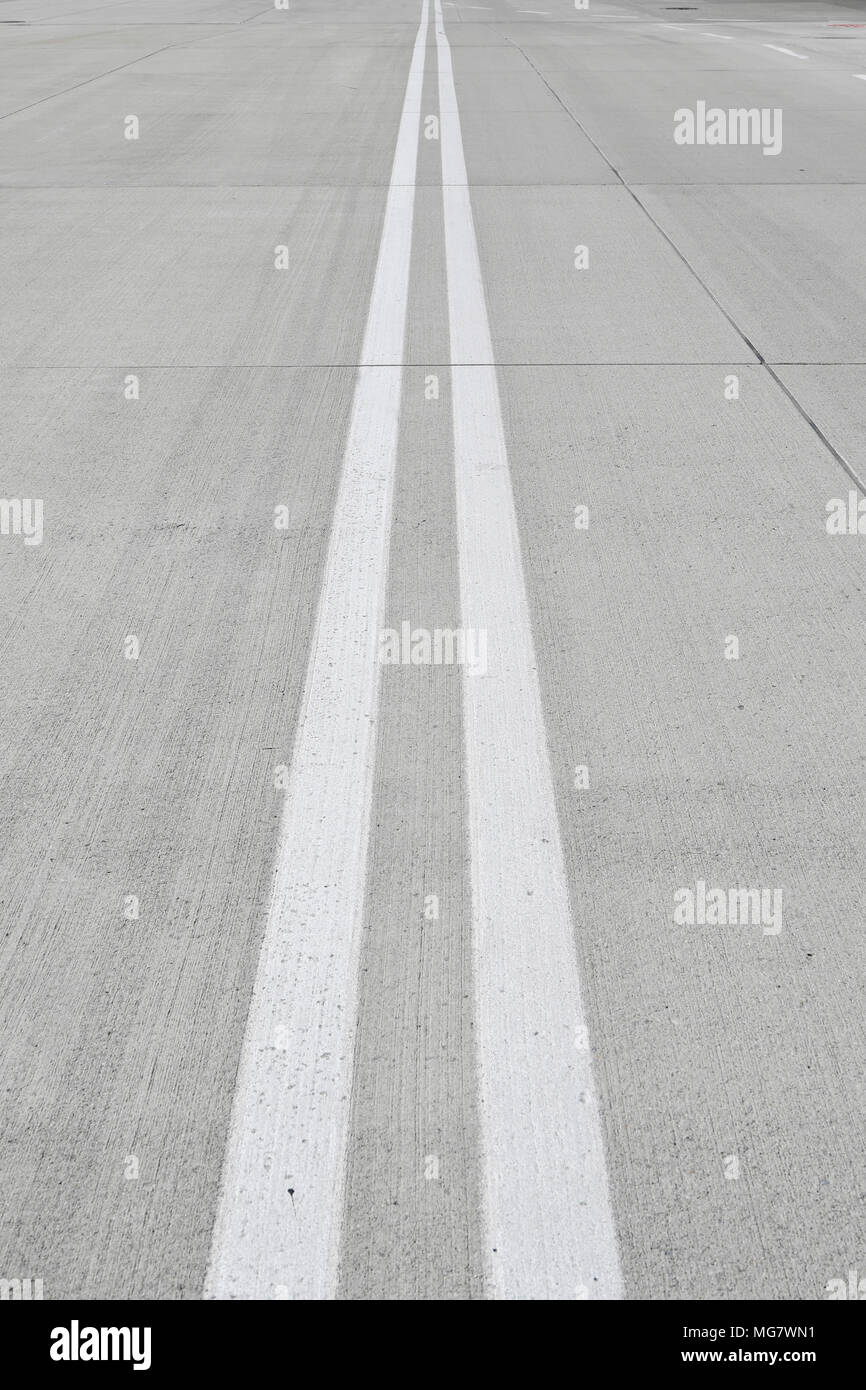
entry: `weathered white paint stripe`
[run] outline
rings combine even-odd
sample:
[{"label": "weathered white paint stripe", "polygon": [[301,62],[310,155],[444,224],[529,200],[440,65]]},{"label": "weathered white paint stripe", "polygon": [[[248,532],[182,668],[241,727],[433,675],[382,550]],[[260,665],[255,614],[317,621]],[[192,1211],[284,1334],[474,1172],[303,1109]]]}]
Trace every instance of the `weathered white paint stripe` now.
[{"label": "weathered white paint stripe", "polygon": [[763,46],[791,57],[806,61],[808,60],[808,55],[802,55],[791,50],[785,47],[778,46],[771,43],[764,43]]},{"label": "weathered white paint stripe", "polygon": [[240,1065],[205,1293],[205,1297],[326,1299],[335,1296],[357,995],[358,956],[373,786],[379,673],[376,639],[383,623],[402,368],[408,293],[420,111],[429,10],[424,1],[402,113],[344,459],[282,819],[274,883]]},{"label": "weathered white paint stripe", "polygon": [[586,1048],[576,955],[495,369],[469,192],[451,59],[439,0],[435,0],[451,363],[451,367],[462,627],[488,630],[488,674],[466,675],[464,686],[465,751],[471,861],[476,1017],[485,1164],[486,1275],[490,1294],[507,1299],[619,1298],[622,1288],[590,1055]]}]

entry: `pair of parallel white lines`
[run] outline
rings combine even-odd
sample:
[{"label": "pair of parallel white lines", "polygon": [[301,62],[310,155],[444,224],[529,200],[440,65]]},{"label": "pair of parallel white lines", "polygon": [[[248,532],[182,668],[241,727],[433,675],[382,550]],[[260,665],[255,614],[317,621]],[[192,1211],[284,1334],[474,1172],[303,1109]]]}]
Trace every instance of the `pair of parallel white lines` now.
[{"label": "pair of parallel white lines", "polygon": [[[464,755],[471,862],[473,966],[483,1162],[486,1297],[512,1299],[621,1298],[622,1286],[584,1016],[502,418],[469,192],[449,44],[439,0],[434,0],[451,364],[451,385],[462,626],[489,631],[488,672],[464,677]],[[280,833],[273,888],[242,1051],[204,1297],[332,1299],[337,1291],[365,880],[373,792],[380,668],[375,652],[384,617],[402,374],[408,295],[417,157],[430,10],[425,0],[408,79]]]}]

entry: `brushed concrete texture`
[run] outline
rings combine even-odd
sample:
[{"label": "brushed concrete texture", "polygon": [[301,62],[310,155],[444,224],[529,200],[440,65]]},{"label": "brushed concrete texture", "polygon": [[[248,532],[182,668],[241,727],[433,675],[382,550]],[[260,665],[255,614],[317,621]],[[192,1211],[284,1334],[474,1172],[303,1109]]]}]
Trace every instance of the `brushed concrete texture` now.
[{"label": "brushed concrete texture", "polygon": [[[354,542],[332,525],[387,206],[414,214],[406,335],[403,380],[393,511],[382,571],[386,624],[455,629],[462,610],[452,391],[456,342],[491,342],[517,526],[505,539],[520,554],[591,1058],[619,1261],[627,1299],[815,1299],[864,1260],[864,988],[866,582],[860,536],[828,536],[825,506],[866,478],[866,80],[863,5],[787,0],[702,0],[676,13],[660,0],[444,4],[472,213],[451,186],[452,269],[476,234],[483,294],[469,310],[447,278],[441,153],[459,173],[453,121],[441,122],[433,25],[427,38],[415,185],[389,186],[421,0],[294,0],[288,13],[258,0],[9,0],[0,7],[0,494],[44,504],[40,545],[4,525],[0,553],[0,1277],[44,1279],[46,1297],[200,1299],[218,1210],[233,1098],[281,840],[281,771],[291,765],[329,549]],[[485,1146],[476,941],[465,681],[456,666],[406,664],[381,668],[350,1088],[321,1102],[349,1113],[334,1297],[350,1300],[476,1300],[492,1297],[485,1193],[504,1156]],[[673,112],[697,104],[783,109],[784,148],[676,146]],[[781,927],[677,924],[675,894],[697,884],[781,891]],[[492,812],[522,828],[528,810],[516,795]],[[474,418],[481,467],[498,423]],[[537,921],[531,968],[544,970],[547,923]],[[126,116],[139,116],[139,140],[124,139]],[[539,1027],[522,1015],[521,1046]]]}]

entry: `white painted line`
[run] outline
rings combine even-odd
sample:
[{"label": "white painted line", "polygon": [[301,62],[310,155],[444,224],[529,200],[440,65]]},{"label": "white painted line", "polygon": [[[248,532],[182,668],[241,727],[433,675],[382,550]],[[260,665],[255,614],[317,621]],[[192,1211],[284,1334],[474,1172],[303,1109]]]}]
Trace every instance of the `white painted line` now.
[{"label": "white painted line", "polygon": [[808,60],[808,55],[801,55],[787,48],[768,43],[764,43],[763,46],[789,56],[802,60]]},{"label": "white painted line", "polygon": [[659,27],[666,27],[680,31],[685,32],[687,27],[673,24],[669,24],[665,23]]},{"label": "white painted line", "polygon": [[854,74],[853,76],[861,80],[866,80],[866,74]]},{"label": "white painted line", "polygon": [[373,785],[379,677],[376,640],[383,624],[402,373],[403,359],[422,91],[429,9],[424,0],[403,106],[345,452],[281,826],[274,882],[241,1058],[204,1297],[322,1299],[335,1297],[357,993],[358,958]]},{"label": "white painted line", "polygon": [[711,37],[717,39],[725,41],[733,41],[732,36],[724,36],[707,31],[702,34],[706,37]]},{"label": "white painted line", "polygon": [[590,1054],[580,1046],[584,1024],[575,947],[500,402],[466,170],[449,44],[444,29],[440,0],[435,0],[446,264],[452,365],[451,376],[462,626],[488,632],[487,674],[464,673],[464,747],[471,862],[473,957],[484,1160],[485,1276],[490,1295],[502,1299],[620,1298],[622,1289]]},{"label": "white painted line", "polygon": [[530,10],[520,10],[517,12],[524,14],[542,15],[549,16],[551,12],[546,11]]}]

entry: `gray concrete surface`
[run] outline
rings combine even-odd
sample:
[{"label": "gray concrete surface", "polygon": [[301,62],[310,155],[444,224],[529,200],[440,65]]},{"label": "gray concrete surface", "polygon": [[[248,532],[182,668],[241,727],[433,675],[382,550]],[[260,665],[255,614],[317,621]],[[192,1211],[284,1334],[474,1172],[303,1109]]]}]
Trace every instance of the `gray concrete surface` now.
[{"label": "gray concrete surface", "polygon": [[[827,536],[826,505],[866,475],[866,80],[866,6],[805,0],[694,0],[694,6],[499,0],[444,6],[499,390],[625,1297],[633,1299],[815,1298],[866,1260],[863,901],[866,860],[863,536]],[[42,544],[0,534],[0,1278],[43,1277],[47,1297],[200,1299],[203,1292],[242,1044],[281,837],[275,767],[291,763],[420,0],[297,1],[286,14],[259,0],[7,0],[0,8],[0,496],[45,499]],[[472,1299],[488,1297],[484,1190],[491,1164],[480,1106],[461,673],[452,666],[383,668],[350,1091],[334,1100],[349,1115],[336,1298]],[[456,628],[461,612],[440,149],[421,129],[399,452],[389,550],[386,623]],[[673,111],[701,102],[783,109],[784,148],[677,146]],[[697,882],[783,889],[784,927],[675,925],[674,893]],[[439,111],[431,25],[420,115]],[[138,142],[122,136],[130,112],[142,122]],[[289,269],[274,270],[275,245],[289,247]]]}]

